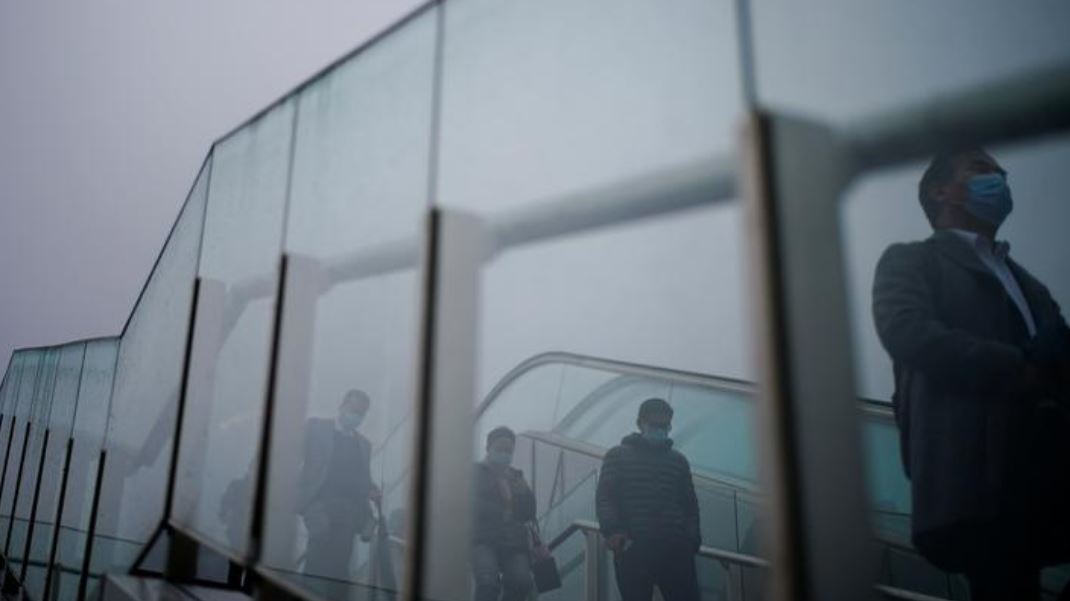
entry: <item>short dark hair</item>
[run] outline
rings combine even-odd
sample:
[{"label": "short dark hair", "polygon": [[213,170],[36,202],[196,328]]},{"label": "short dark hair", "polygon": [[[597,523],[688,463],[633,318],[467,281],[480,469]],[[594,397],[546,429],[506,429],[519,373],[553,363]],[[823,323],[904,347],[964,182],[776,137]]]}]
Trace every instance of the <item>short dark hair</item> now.
[{"label": "short dark hair", "polygon": [[351,405],[363,406],[365,409],[369,407],[371,402],[370,397],[364,391],[357,389],[351,389],[346,393],[340,406],[345,407]]},{"label": "short dark hair", "polygon": [[661,398],[654,397],[647,399],[641,403],[638,413],[638,419],[641,420],[654,415],[666,415],[671,418],[674,412],[668,402]]},{"label": "short dark hair", "polygon": [[505,426],[499,426],[489,432],[486,438],[486,445],[489,447],[494,440],[501,438],[507,438],[515,442],[516,436],[513,430]]},{"label": "short dark hair", "polygon": [[938,186],[946,184],[953,179],[955,172],[955,162],[958,158],[975,153],[985,153],[983,148],[976,146],[953,151],[947,151],[936,154],[923,174],[918,186],[918,199],[930,224],[935,226],[935,221],[939,214],[940,207],[931,197],[932,190]]}]

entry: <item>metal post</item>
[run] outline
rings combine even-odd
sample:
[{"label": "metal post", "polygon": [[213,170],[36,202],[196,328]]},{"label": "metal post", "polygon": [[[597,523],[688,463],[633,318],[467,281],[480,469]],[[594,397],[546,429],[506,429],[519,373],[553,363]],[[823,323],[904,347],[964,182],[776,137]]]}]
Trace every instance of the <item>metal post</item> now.
[{"label": "metal post", "polygon": [[170,518],[173,507],[177,465],[178,463],[183,421],[184,420],[194,334],[194,329],[201,286],[201,277],[194,278],[189,314],[187,320],[187,332],[183,356],[182,373],[180,381],[177,401],[176,418],[169,468],[169,477],[166,484],[165,501],[163,516],[164,521]]},{"label": "metal post", "polygon": [[76,600],[85,601],[88,591],[88,579],[90,574],[93,546],[96,530],[104,471],[106,462],[107,453],[106,449],[101,449],[99,458],[90,516],[90,520],[83,557]]},{"label": "metal post", "polygon": [[774,597],[779,599],[835,601],[868,598],[878,568],[866,510],[858,412],[854,402],[852,365],[839,227],[839,198],[848,180],[850,164],[840,143],[828,130],[797,120],[752,113],[747,124],[745,140],[745,200],[750,251],[760,387],[758,399],[759,437],[764,443],[762,458],[770,506],[771,536],[767,538],[772,558]]},{"label": "metal post", "polygon": [[31,508],[23,554],[23,561],[20,573],[20,580],[25,582],[30,556],[32,542],[38,509],[41,487],[45,465],[46,456],[50,435],[50,429],[46,428],[44,432],[40,454],[35,486],[31,504]]},{"label": "metal post", "polygon": [[584,530],[585,546],[585,561],[584,566],[585,588],[584,601],[601,601],[605,598],[603,592],[606,552],[603,546],[601,534],[594,530]]},{"label": "metal post", "polygon": [[471,541],[472,436],[474,413],[476,350],[480,271],[488,249],[484,226],[474,217],[436,207],[430,211],[425,255],[417,406],[414,412],[413,486],[409,505],[413,536],[409,550],[403,599],[468,599],[472,594],[466,553],[457,553]]},{"label": "metal post", "polygon": [[68,438],[63,466],[56,514],[54,524],[43,592],[42,600],[49,600],[52,587],[52,583],[55,570],[55,564],[58,552],[60,534],[62,526],[62,518],[69,476],[70,464],[73,451],[74,441],[73,436]]},{"label": "metal post", "polygon": [[6,537],[4,548],[4,555],[10,558],[10,547],[15,524],[17,504],[21,487],[26,457],[29,449],[28,441],[32,424],[32,422],[27,418],[20,456],[20,462],[17,474],[11,513],[9,517],[10,522]]}]

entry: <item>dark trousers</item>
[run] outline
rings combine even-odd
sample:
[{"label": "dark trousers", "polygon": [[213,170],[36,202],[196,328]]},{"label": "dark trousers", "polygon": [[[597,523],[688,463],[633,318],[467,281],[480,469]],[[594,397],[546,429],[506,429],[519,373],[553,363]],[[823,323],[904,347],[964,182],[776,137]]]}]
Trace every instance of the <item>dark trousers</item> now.
[{"label": "dark trousers", "polygon": [[695,562],[695,555],[689,545],[666,541],[633,541],[627,549],[616,555],[614,560],[617,584],[623,601],[651,601],[654,587],[658,588],[665,601],[698,601],[700,597]]},{"label": "dark trousers", "polygon": [[356,536],[366,516],[357,509],[358,505],[353,500],[337,499],[324,499],[315,502],[304,512],[303,517],[309,536],[305,559],[304,573],[313,576],[344,580],[349,578],[349,568],[352,557]]},{"label": "dark trousers", "polygon": [[533,586],[529,553],[525,550],[500,549],[484,544],[476,544],[473,549],[472,565],[475,582],[475,601],[521,601],[527,598]]},{"label": "dark trousers", "polygon": [[[1069,422],[1059,412],[1040,416],[1027,440],[1030,447],[1020,468],[1014,475],[1018,479],[1007,485],[1014,494],[1009,494],[1000,515],[990,521],[957,524],[915,535],[915,544],[924,556],[943,569],[963,573],[968,580],[973,601],[1001,601],[1008,600],[1035,601],[1040,599],[1040,572],[1043,567],[1070,562],[1070,508],[1066,505],[1070,496],[1070,475],[1067,463],[1070,453]],[[1058,599],[1070,601],[1070,584]]]}]

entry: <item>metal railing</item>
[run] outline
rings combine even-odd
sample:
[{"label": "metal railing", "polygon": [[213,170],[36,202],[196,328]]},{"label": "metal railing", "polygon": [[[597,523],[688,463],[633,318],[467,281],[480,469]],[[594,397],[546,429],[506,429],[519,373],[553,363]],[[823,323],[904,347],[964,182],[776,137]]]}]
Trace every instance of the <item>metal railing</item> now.
[{"label": "metal railing", "polygon": [[[585,536],[584,555],[585,601],[601,601],[607,598],[604,587],[608,585],[603,569],[608,553],[598,524],[588,520],[575,520],[564,530],[546,544],[552,553],[576,533],[581,533]],[[765,570],[770,566],[768,561],[756,556],[723,550],[702,545],[696,553],[698,557],[715,561],[721,564],[728,574],[726,597],[729,601],[744,601],[748,599],[743,585],[742,570],[747,569]],[[933,596],[884,585],[876,585],[875,590],[886,598],[907,601],[949,601],[945,598]]]}]

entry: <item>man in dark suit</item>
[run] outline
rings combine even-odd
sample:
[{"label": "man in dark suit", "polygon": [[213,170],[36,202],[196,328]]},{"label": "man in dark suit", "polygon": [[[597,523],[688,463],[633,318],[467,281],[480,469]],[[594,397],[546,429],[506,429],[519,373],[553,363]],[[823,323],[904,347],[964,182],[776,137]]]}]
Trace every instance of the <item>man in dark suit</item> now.
[{"label": "man in dark suit", "polygon": [[877,266],[873,295],[873,310],[879,337],[894,361],[896,389],[893,397],[905,469],[912,482],[913,538],[918,551],[943,570],[966,573],[974,600],[1038,600],[1040,567],[1070,560],[1070,529],[1067,516],[1068,428],[1070,356],[1070,331],[1048,289],[1008,255],[1009,245],[995,240],[997,231],[1014,206],[1005,171],[989,154],[977,149],[935,157],[921,180],[918,197],[935,232],[927,240],[888,247]]},{"label": "man in dark suit", "polygon": [[369,501],[378,500],[380,492],[372,481],[370,467],[371,445],[357,430],[371,405],[367,393],[353,389],[345,395],[336,418],[310,418],[307,423],[304,446],[304,461],[300,473],[299,510],[309,534],[304,570],[306,574],[339,579],[347,579],[356,534],[373,522]]}]

